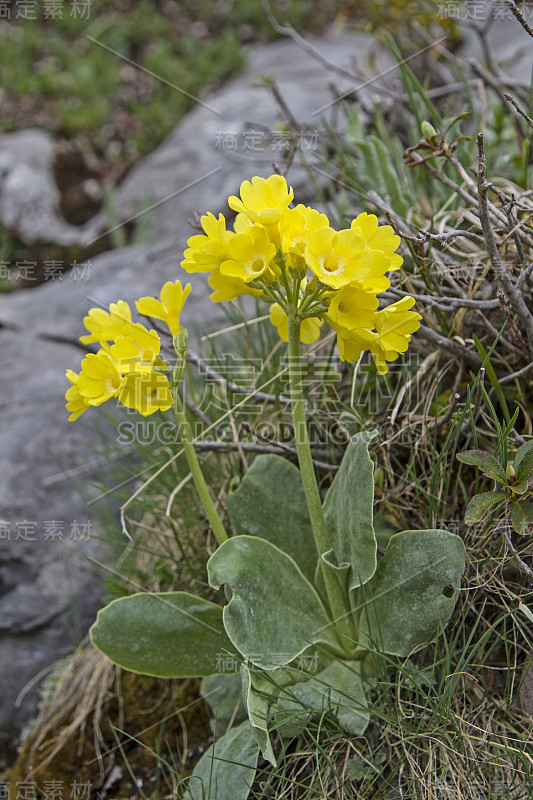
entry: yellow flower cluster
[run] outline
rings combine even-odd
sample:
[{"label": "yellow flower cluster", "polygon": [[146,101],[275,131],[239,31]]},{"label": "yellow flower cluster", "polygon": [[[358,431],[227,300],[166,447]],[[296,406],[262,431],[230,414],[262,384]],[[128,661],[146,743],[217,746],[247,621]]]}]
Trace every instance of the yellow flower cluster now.
[{"label": "yellow flower cluster", "polygon": [[209,213],[200,219],[205,233],[189,238],[181,266],[188,272],[208,272],[213,302],[228,301],[245,294],[260,297],[271,304],[270,319],[284,341],[288,338],[287,308],[289,304],[297,308],[301,322],[300,337],[305,344],[318,340],[323,319],[336,331],[340,359],[352,362],[358,359],[364,350],[370,350],[378,371],[383,374],[387,371],[387,363],[406,351],[413,333],[419,328],[421,316],[411,310],[415,300],[409,296],[379,311],[377,295],[390,287],[390,281],[386,273],[400,268],[403,259],[395,252],[401,241],[390,226],[380,226],[375,215],[363,213],[352,221],[350,228],[337,231],[331,227],[326,215],[303,205],[291,206],[294,194],[280,174],[265,179],[257,176],[241,184],[240,197],[230,196],[227,204],[237,213],[233,231],[227,229],[224,216],[215,217]]},{"label": "yellow flower cluster", "polygon": [[[67,401],[66,408],[70,413],[69,420],[75,420],[90,407],[99,405],[115,396],[126,407],[136,409],[145,417],[159,410],[166,410],[172,406],[173,399],[169,382],[164,372],[168,371],[168,365],[160,357],[161,340],[155,330],[149,330],[140,323],[133,323],[130,306],[123,300],[110,304],[108,311],[97,308],[91,309],[83,321],[88,333],[79,339],[84,344],[97,343],[101,346],[97,353],[91,353],[83,358],[79,375],[71,370],[65,371],[70,384],[65,396]],[[144,297],[135,302],[139,313],[161,320],[166,323],[173,336],[180,331],[180,314],[191,288],[189,283],[184,288],[178,280],[174,283],[168,281],[162,288],[159,300],[151,297]]]}]

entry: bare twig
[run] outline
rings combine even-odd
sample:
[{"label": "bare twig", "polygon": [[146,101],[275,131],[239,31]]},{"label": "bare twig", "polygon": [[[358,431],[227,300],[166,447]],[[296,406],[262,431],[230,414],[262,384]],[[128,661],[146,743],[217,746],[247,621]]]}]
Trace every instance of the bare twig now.
[{"label": "bare twig", "polygon": [[520,23],[526,32],[533,38],[533,28],[528,24],[523,15],[516,4],[515,0],[504,0],[509,7],[516,18]]},{"label": "bare twig", "polygon": [[499,254],[489,216],[487,196],[490,185],[486,178],[486,162],[483,144],[483,134],[479,133],[477,138],[478,150],[478,174],[479,208],[480,221],[484,236],[488,254],[496,276],[502,285],[514,310],[523,324],[528,338],[531,353],[533,354],[533,317],[526,304],[521,293],[517,290],[502,261]]},{"label": "bare twig", "polygon": [[505,384],[524,376],[530,372],[533,368],[533,361],[530,364],[519,370],[509,375],[502,377],[498,379],[500,384]]},{"label": "bare twig", "polygon": [[[242,443],[235,441],[221,441],[205,442],[196,440],[193,447],[201,451],[224,453],[228,450],[237,450],[241,449],[245,452],[249,452],[263,454],[274,454],[284,456],[290,455],[297,459],[297,454],[296,450],[280,443],[265,445],[253,443]],[[340,467],[331,464],[313,459],[313,463],[316,468],[325,471],[333,472],[337,471]]]},{"label": "bare twig", "polygon": [[528,123],[533,128],[533,120],[519,105],[512,95],[508,93],[504,93],[504,97],[512,104],[517,111]]},{"label": "bare twig", "polygon": [[353,73],[330,61],[315,47],[305,39],[290,25],[280,25],[271,10],[268,0],[261,0],[261,4],[268,20],[274,30],[281,35],[290,37],[299,47],[313,57],[316,61],[329,70],[336,72],[342,76],[351,80],[357,81],[358,77]]},{"label": "bare twig", "polygon": [[533,585],[533,571],[522,559],[511,541],[511,537],[507,531],[505,533],[505,538],[507,545],[509,549],[512,553],[516,561],[521,572],[525,574]]},{"label": "bare twig", "polygon": [[407,296],[413,297],[416,301],[421,302],[446,312],[451,310],[463,308],[484,309],[493,309],[500,306],[500,302],[498,298],[487,300],[478,300],[466,298],[450,297],[447,296],[436,299],[432,296],[428,295],[421,295],[407,292],[391,286],[388,291],[383,293],[381,296],[386,298],[392,294],[402,297]]},{"label": "bare twig", "polygon": [[531,275],[533,271],[533,262],[522,272],[518,278],[516,286],[518,291],[520,291],[524,283]]},{"label": "bare twig", "polygon": [[423,336],[451,354],[458,357],[463,361],[471,366],[475,369],[479,369],[482,364],[481,356],[455,341],[450,339],[430,328],[424,325],[420,325],[420,331]]},{"label": "bare twig", "polygon": [[256,400],[273,404],[279,404],[289,406],[291,402],[290,398],[280,395],[269,394],[246,387],[227,380],[215,370],[207,364],[195,353],[189,349],[187,360],[195,366],[201,374],[217,383],[231,392],[238,394],[244,395],[248,394]]}]

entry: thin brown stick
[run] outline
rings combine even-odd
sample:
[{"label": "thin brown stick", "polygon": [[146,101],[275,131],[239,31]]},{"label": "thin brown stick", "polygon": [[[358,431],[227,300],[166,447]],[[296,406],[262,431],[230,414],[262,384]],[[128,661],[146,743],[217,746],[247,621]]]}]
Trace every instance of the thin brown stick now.
[{"label": "thin brown stick", "polygon": [[495,275],[502,285],[515,312],[523,324],[529,343],[531,353],[533,354],[533,317],[526,304],[521,293],[517,290],[502,261],[497,247],[489,216],[487,196],[490,185],[486,178],[486,162],[483,143],[483,134],[479,133],[477,137],[478,153],[478,174],[479,208],[480,221],[483,232],[488,253]]}]

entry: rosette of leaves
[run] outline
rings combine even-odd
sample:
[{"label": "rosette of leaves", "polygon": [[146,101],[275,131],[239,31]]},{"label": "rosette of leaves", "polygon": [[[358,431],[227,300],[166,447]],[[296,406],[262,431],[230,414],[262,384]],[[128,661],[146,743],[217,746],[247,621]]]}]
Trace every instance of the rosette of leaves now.
[{"label": "rosette of leaves", "polygon": [[[365,694],[365,683],[372,670],[372,655],[384,653],[405,657],[432,639],[453,613],[466,552],[461,538],[444,530],[412,530],[391,534],[385,551],[379,552],[373,525],[374,467],[367,448],[374,434],[361,432],[352,438],[323,506],[332,548],[319,562],[300,473],[293,464],[276,455],[258,455],[228,502],[228,515],[235,533],[216,550],[207,563],[209,584],[220,590],[220,605],[182,592],[136,594],[115,600],[100,611],[91,631],[92,642],[115,663],[131,671],[161,677],[203,676],[204,691],[216,711],[217,730],[224,730],[242,696],[242,706],[235,719],[242,722],[213,743],[197,765],[187,787],[186,800],[204,797],[245,800],[252,785],[259,753],[274,765],[276,761],[271,733],[295,736],[315,714],[355,737],[364,733],[371,713]],[[346,606],[345,619],[332,619],[321,578],[322,569],[333,569]],[[222,674],[232,658],[241,676]]]},{"label": "rosette of leaves", "polygon": [[524,535],[533,532],[533,504],[531,487],[533,483],[533,442],[530,441],[520,446],[515,455],[513,463],[503,464],[493,455],[483,450],[470,450],[457,455],[457,459],[463,463],[478,467],[485,476],[496,483],[497,487],[492,490],[479,493],[473,496],[466,509],[465,521],[469,526],[481,522],[488,514],[503,510],[508,514],[513,528],[517,533]]}]

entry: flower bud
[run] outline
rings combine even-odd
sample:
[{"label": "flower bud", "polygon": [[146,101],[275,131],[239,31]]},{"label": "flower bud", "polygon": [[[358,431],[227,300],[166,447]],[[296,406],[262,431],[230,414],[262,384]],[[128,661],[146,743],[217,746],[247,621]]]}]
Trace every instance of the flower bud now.
[{"label": "flower bud", "polygon": [[427,140],[431,142],[437,137],[437,133],[435,129],[431,123],[424,119],[421,124],[421,130],[422,134]]}]

